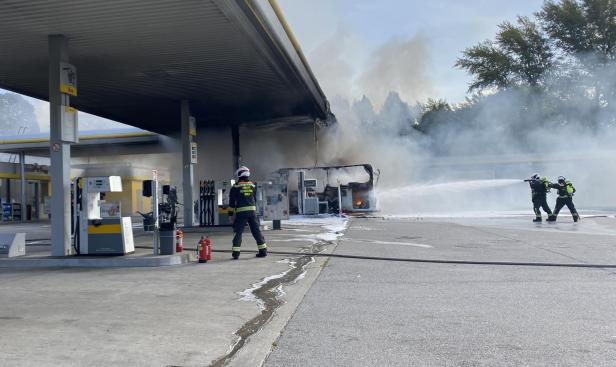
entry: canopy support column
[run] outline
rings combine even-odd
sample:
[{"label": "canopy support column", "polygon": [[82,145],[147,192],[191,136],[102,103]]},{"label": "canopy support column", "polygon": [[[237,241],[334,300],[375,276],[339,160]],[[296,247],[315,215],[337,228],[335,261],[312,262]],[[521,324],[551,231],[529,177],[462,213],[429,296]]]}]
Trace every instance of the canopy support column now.
[{"label": "canopy support column", "polygon": [[194,210],[194,168],[193,166],[196,162],[196,143],[194,140],[196,136],[196,123],[190,112],[190,106],[188,101],[182,99],[181,104],[181,134],[182,166],[183,207],[184,213],[184,227],[195,226],[194,217],[195,219]]},{"label": "canopy support column", "polygon": [[62,106],[69,106],[68,95],[60,92],[61,77],[60,73],[61,67],[61,62],[68,62],[69,57],[68,50],[68,40],[62,35],[49,35],[49,94],[50,116],[50,136],[51,184],[52,188],[51,203],[51,256],[65,256],[73,254],[71,243],[70,162],[70,144],[62,141]]},{"label": "canopy support column", "polygon": [[21,214],[21,220],[22,222],[26,220],[26,191],[25,166],[25,152],[20,152],[19,155],[20,162],[19,166],[20,174],[20,192]]}]

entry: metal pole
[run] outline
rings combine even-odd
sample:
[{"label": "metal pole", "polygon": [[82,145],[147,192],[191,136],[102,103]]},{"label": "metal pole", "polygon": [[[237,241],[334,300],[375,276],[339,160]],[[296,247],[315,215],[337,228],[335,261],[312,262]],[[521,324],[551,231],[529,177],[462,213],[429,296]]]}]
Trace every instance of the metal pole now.
[{"label": "metal pole", "polygon": [[190,106],[188,101],[184,100],[181,103],[181,135],[182,161],[183,173],[182,171],[183,191],[184,226],[189,227],[194,225],[194,181],[193,164],[191,159],[193,138],[193,134],[197,133],[191,129],[196,129],[196,126],[191,126]]},{"label": "metal pole", "polygon": [[19,154],[20,162],[19,166],[20,172],[20,191],[21,213],[21,220],[22,222],[26,220],[26,190],[25,167],[25,152],[20,152]]},{"label": "metal pole", "polygon": [[7,203],[11,203],[12,196],[11,193],[11,181],[8,177],[6,180],[6,189],[7,187],[6,194],[6,201]]},{"label": "metal pole", "polygon": [[232,150],[234,169],[234,173],[241,165],[240,141],[240,138],[239,125],[234,125],[231,127],[232,139]]},{"label": "metal pole", "polygon": [[152,201],[151,199],[152,207],[152,214],[154,222],[153,241],[153,254],[158,256],[159,252],[159,223],[158,200],[158,173],[155,169],[153,172],[152,191]]},{"label": "metal pole", "polygon": [[314,158],[315,164],[314,162],[314,167],[317,167],[318,165],[318,137],[317,130],[318,126],[317,121],[316,119],[314,122]]},{"label": "metal pole", "polygon": [[342,207],[341,190],[341,185],[339,179],[338,182],[338,198],[339,212],[339,216],[342,216]]},{"label": "metal pole", "polygon": [[69,106],[68,95],[60,92],[60,76],[61,62],[68,62],[68,40],[62,35],[50,35],[48,40],[49,44],[49,93],[50,115],[50,150],[52,195],[51,196],[51,235],[52,241],[51,252],[52,256],[64,256],[73,254],[71,246],[70,162],[70,144],[63,142],[62,137],[62,105]]},{"label": "metal pole", "polygon": [[33,214],[37,214],[34,218],[35,220],[39,220],[40,218],[39,210],[40,204],[40,181],[36,181],[34,184],[34,189],[33,210]]},{"label": "metal pole", "polygon": [[305,175],[304,171],[299,171],[298,174],[298,210],[300,215],[304,215],[305,189],[304,185],[305,183]]}]

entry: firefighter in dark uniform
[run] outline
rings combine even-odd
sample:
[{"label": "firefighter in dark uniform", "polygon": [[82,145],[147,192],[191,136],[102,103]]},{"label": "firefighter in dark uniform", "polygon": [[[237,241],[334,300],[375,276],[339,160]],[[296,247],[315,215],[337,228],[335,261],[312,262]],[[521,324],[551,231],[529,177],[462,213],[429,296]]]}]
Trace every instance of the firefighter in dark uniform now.
[{"label": "firefighter in dark uniform", "polygon": [[548,219],[552,212],[547,202],[547,193],[549,192],[551,184],[546,177],[540,177],[539,174],[535,174],[526,180],[529,184],[531,189],[533,208],[536,217],[532,222],[542,222],[541,207],[548,215]]},{"label": "firefighter in dark uniform", "polygon": [[260,230],[258,218],[256,214],[256,185],[250,181],[250,170],[246,167],[242,166],[237,171],[238,182],[230,189],[230,210],[229,214],[234,218],[233,224],[234,234],[232,252],[233,259],[238,259],[240,255],[242,236],[245,227],[247,223],[257,244],[258,250],[257,257],[267,257],[267,246],[264,238]]},{"label": "firefighter in dark uniform", "polygon": [[579,215],[573,203],[572,199],[576,190],[570,181],[564,177],[560,176],[557,184],[550,184],[551,187],[558,190],[558,197],[556,202],[555,209],[553,214],[549,216],[548,221],[555,222],[559,213],[562,208],[566,205],[570,211],[573,218],[574,222],[578,222],[579,218]]}]

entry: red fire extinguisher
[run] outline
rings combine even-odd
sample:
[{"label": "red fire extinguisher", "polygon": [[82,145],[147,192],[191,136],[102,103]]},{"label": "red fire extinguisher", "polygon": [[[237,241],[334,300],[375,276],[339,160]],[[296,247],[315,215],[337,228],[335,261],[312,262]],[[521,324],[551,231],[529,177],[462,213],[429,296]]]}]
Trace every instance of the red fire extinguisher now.
[{"label": "red fire extinguisher", "polygon": [[177,229],[179,230],[176,230],[176,252],[178,253],[183,251],[183,232],[181,229]]},{"label": "red fire extinguisher", "polygon": [[205,263],[209,260],[211,260],[211,255],[212,251],[211,247],[211,243],[210,239],[205,237],[201,237],[201,238],[198,245],[198,262],[201,263]]}]

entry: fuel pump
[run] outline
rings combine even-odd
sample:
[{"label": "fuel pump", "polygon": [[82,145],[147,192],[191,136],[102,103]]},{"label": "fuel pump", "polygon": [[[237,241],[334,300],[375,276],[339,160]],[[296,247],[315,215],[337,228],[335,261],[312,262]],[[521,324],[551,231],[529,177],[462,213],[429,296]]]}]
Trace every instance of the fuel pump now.
[{"label": "fuel pump", "polygon": [[158,204],[159,222],[159,229],[162,231],[167,231],[171,230],[175,231],[177,223],[177,207],[178,203],[177,194],[177,190],[176,186],[168,185],[162,185],[162,201]]},{"label": "fuel pump", "polygon": [[200,181],[199,214],[199,222],[201,227],[218,226],[225,226],[231,224],[229,217],[229,194],[231,187],[235,184],[235,180],[223,181],[203,180],[205,181]]},{"label": "fuel pump", "polygon": [[121,176],[104,176],[102,177],[88,177],[76,178],[73,183],[73,209],[74,247],[78,255],[122,255],[134,252],[134,247],[131,217],[121,217],[121,203],[105,203],[102,196],[108,192],[122,192]]},{"label": "fuel pump", "polygon": [[178,204],[176,187],[171,185],[162,185],[162,201],[158,204],[159,234],[160,255],[171,255],[176,253],[176,243],[177,215],[177,208]]}]

